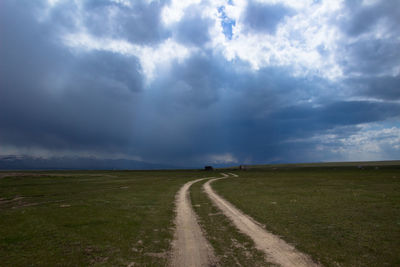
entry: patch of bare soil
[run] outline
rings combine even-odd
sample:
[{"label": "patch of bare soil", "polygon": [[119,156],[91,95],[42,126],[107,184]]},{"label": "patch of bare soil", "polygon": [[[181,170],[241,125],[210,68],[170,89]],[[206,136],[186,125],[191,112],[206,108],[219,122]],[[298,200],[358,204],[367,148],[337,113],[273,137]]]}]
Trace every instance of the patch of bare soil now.
[{"label": "patch of bare soil", "polygon": [[20,201],[25,198],[20,196],[15,196],[14,198],[10,199],[0,198],[0,204],[5,204],[12,203],[18,201]]},{"label": "patch of bare soil", "polygon": [[26,198],[19,196],[17,196],[11,199],[0,198],[0,207],[3,208],[10,208],[14,209],[22,207],[36,206],[40,203],[32,202],[27,202],[23,200]]},{"label": "patch of bare soil", "polygon": [[[23,207],[28,207],[53,203],[58,203],[66,201],[64,200],[47,201],[39,202],[31,202],[25,201],[30,198],[28,196],[28,198],[20,196],[15,196],[14,198],[10,199],[0,198],[0,207],[5,208],[10,208],[15,209]],[[60,207],[69,207],[72,205],[66,204],[61,204]]]},{"label": "patch of bare soil", "polygon": [[214,254],[211,246],[204,236],[199,225],[195,214],[191,206],[191,202],[189,196],[189,189],[191,185],[206,178],[191,181],[183,185],[176,195],[176,222],[175,220],[176,227],[174,239],[172,246],[172,256],[170,261],[170,265],[175,267],[198,266],[211,266],[216,265],[215,255]]},{"label": "patch of bare soil", "polygon": [[215,181],[224,178],[214,178],[204,184],[204,189],[212,201],[234,224],[241,232],[249,236],[254,242],[257,248],[265,253],[267,261],[283,266],[293,267],[306,266],[321,266],[313,261],[310,257],[298,251],[294,247],[278,237],[265,230],[260,223],[257,222],[253,219],[239,210],[230,203],[215,193],[210,184]]}]

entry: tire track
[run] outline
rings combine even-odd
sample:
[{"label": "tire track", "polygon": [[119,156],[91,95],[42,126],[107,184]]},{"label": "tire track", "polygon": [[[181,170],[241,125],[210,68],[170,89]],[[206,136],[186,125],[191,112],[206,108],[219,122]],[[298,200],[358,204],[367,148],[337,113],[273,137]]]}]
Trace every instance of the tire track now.
[{"label": "tire track", "polygon": [[204,236],[198,223],[197,218],[192,208],[189,193],[190,186],[195,183],[208,178],[201,178],[189,182],[183,185],[176,195],[176,217],[175,221],[176,227],[174,238],[172,245],[172,256],[170,260],[170,265],[174,267],[201,266],[216,266],[216,259],[212,248]]},{"label": "tire track", "polygon": [[[309,256],[298,251],[294,247],[283,240],[267,231],[257,222],[253,219],[236,208],[230,203],[215,193],[210,184],[217,180],[227,178],[226,176],[222,178],[215,178],[210,180],[203,185],[205,191],[213,202],[234,224],[241,232],[249,236],[254,242],[257,248],[265,253],[267,260],[278,265],[288,267],[313,266],[321,266],[313,261]],[[233,176],[238,177],[237,175],[230,174]]]}]

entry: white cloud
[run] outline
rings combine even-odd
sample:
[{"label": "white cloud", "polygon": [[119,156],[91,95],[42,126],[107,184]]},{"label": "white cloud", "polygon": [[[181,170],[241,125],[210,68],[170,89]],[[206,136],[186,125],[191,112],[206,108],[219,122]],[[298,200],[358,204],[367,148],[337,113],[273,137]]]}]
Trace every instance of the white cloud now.
[{"label": "white cloud", "polygon": [[268,4],[272,5],[277,4],[283,4],[289,7],[297,9],[301,9],[312,5],[314,1],[312,0],[304,0],[300,1],[296,0],[256,0],[256,2]]},{"label": "white cloud", "polygon": [[165,25],[169,25],[173,23],[177,22],[182,18],[184,14],[184,10],[191,5],[194,5],[199,4],[203,1],[199,0],[172,0],[170,4],[163,9],[162,14],[162,19]]},{"label": "white cloud", "polygon": [[341,137],[334,134],[326,134],[314,137],[309,140],[319,143],[317,150],[325,152],[325,155],[332,154],[336,159],[349,160],[387,160],[397,158],[400,154],[400,128],[398,127],[383,128],[373,124],[365,124],[363,125],[359,125],[360,129],[358,132],[345,137]]},{"label": "white cloud", "polygon": [[225,153],[223,154],[216,154],[210,155],[206,157],[206,161],[207,161],[214,164],[223,164],[236,163],[239,161],[230,153]]},{"label": "white cloud", "polygon": [[66,46],[80,50],[102,50],[122,54],[128,56],[135,56],[139,58],[144,75],[146,76],[147,82],[151,82],[154,79],[157,68],[163,68],[168,67],[173,60],[182,61],[190,55],[191,51],[184,46],[170,39],[168,39],[156,46],[147,46],[135,45],[125,40],[120,39],[98,38],[86,33],[77,33],[75,34],[68,34],[63,37],[63,41]]},{"label": "white cloud", "polygon": [[[248,31],[244,23],[247,1],[241,0],[235,0],[232,5],[222,0],[212,1],[190,0],[184,1],[174,0],[162,9],[162,19],[165,27],[172,27],[181,20],[186,8],[198,4],[202,17],[207,18],[215,22],[211,25],[210,32],[211,42],[207,43],[205,48],[220,52],[229,60],[238,59],[249,62],[254,71],[267,66],[290,66],[294,71],[293,75],[306,75],[310,73],[332,79],[343,76],[340,65],[336,63],[336,56],[337,44],[340,37],[337,28],[331,25],[331,20],[335,13],[341,6],[341,1],[325,1],[314,5],[312,0],[304,1],[291,1],[265,0],[260,2],[274,4],[281,3],[295,10],[295,15],[285,18],[278,27],[275,35],[265,34],[258,32]],[[183,60],[189,56],[194,48],[186,47],[172,39],[168,39],[155,46],[135,45],[125,40],[109,38],[99,38],[89,35],[81,24],[79,17],[83,15],[81,3],[77,2],[78,12],[75,24],[81,29],[79,33],[71,33],[63,36],[64,42],[67,46],[92,50],[105,50],[132,56],[137,56],[140,60],[144,73],[149,83],[155,78],[158,67],[167,65],[173,60]],[[232,28],[233,35],[232,40],[228,40],[223,33],[223,29],[221,25],[221,15],[217,9],[223,6],[227,16],[237,24]],[[130,1],[122,0],[111,0],[124,5],[129,5]],[[51,5],[55,4],[57,0],[49,0]]]},{"label": "white cloud", "polygon": [[168,39],[156,47],[150,47],[146,46],[140,47],[138,55],[147,78],[150,81],[154,79],[155,71],[158,67],[166,66],[174,60],[182,61],[190,55],[191,51],[186,47],[176,42],[171,39]]},{"label": "white cloud", "polygon": [[[112,0],[110,1],[127,7],[132,7],[132,5],[131,1],[127,0]],[[151,2],[150,0],[149,2]]]},{"label": "white cloud", "polygon": [[51,6],[52,6],[56,5],[59,1],[60,3],[60,0],[48,0],[48,4]]},{"label": "white cloud", "polygon": [[227,40],[222,36],[222,27],[215,27],[212,34],[213,40],[213,48],[222,51],[225,56],[228,60],[232,60],[236,58],[249,62],[254,70],[267,66],[288,66],[293,67],[296,71],[295,75],[305,75],[312,72],[323,77],[333,79],[341,76],[342,72],[340,67],[336,62],[335,54],[336,46],[339,37],[337,28],[331,25],[331,19],[335,16],[335,12],[341,7],[341,1],[326,1],[320,4],[312,4],[312,1],[261,1],[270,4],[282,3],[294,9],[295,15],[286,18],[279,24],[275,35],[264,33],[249,31],[245,25],[245,14],[247,1],[238,0],[232,5],[225,5],[225,11],[228,17],[236,21],[236,25],[233,29],[233,36],[232,40]]},{"label": "white cloud", "polygon": [[364,6],[370,6],[375,4],[379,2],[379,0],[363,0],[362,3]]},{"label": "white cloud", "polygon": [[[343,7],[343,0],[316,2],[312,0],[303,1],[291,0],[257,0],[262,3],[272,4],[282,4],[293,9],[293,14],[284,18],[278,26],[275,34],[271,34],[249,30],[245,22],[248,1],[242,0],[234,0],[232,5],[223,0],[208,1],[194,0],[172,0],[170,4],[163,7],[161,16],[165,27],[172,29],[182,18],[188,7],[197,5],[201,16],[213,21],[209,30],[211,41],[205,44],[204,49],[210,49],[217,53],[222,53],[228,61],[239,59],[248,62],[254,71],[264,67],[273,66],[291,67],[293,76],[305,76],[310,74],[333,80],[349,76],[349,73],[344,73],[342,63],[348,59],[344,50],[346,45],[362,40],[367,41],[372,38],[389,38],[390,33],[381,25],[377,25],[364,36],[353,38],[345,37],[334,22],[338,17],[347,15],[340,12]],[[185,60],[196,48],[186,47],[173,39],[168,39],[155,46],[135,45],[124,40],[105,38],[100,39],[86,34],[85,28],[80,26],[78,18],[76,23],[83,33],[64,36],[69,46],[90,49],[106,50],[118,53],[137,56],[140,60],[143,70],[149,83],[155,78],[158,67],[167,65],[173,60]],[[225,37],[223,31],[221,14],[217,11],[219,7],[224,7],[225,15],[235,22],[232,31],[233,35],[231,40]],[[388,70],[392,76],[400,74],[400,66],[396,66]],[[119,3],[129,5],[127,0],[111,0]],[[364,0],[366,5],[374,0]],[[48,0],[52,3],[58,0]],[[76,4],[81,10],[81,4]],[[83,14],[77,14],[77,18]],[[382,75],[388,75],[385,71]]]}]

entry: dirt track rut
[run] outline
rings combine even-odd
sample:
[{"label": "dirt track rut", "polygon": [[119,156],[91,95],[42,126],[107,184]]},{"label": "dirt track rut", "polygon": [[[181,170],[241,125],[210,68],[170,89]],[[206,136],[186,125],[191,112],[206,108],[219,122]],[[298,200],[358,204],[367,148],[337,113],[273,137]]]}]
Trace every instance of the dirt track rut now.
[{"label": "dirt track rut", "polygon": [[195,214],[192,208],[189,193],[189,189],[191,185],[207,178],[201,178],[184,184],[177,194],[176,199],[176,209],[177,213],[176,218],[176,229],[173,243],[172,244],[172,249],[171,266],[178,267],[211,266],[216,265],[215,257],[211,246],[204,236],[199,225]]},{"label": "dirt track rut", "polygon": [[[210,184],[217,180],[227,178],[225,177],[221,178],[215,178],[210,180],[204,184],[204,189],[213,202],[234,224],[241,232],[249,236],[254,242],[257,248],[265,253],[268,261],[285,267],[314,266],[321,266],[312,261],[310,257],[298,251],[292,246],[288,244],[277,236],[270,233],[263,228],[259,223],[236,208],[230,203],[215,193]],[[237,177],[237,175],[231,174],[233,176]]]}]

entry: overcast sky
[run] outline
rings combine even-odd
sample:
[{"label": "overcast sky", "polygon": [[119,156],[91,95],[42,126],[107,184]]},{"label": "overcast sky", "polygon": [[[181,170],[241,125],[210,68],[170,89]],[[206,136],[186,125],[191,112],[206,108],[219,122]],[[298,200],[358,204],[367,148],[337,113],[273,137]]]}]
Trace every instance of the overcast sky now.
[{"label": "overcast sky", "polygon": [[186,166],[209,164],[235,164],[289,162],[377,160],[400,159],[400,1],[396,0],[257,0],[187,0],[154,1],[148,0],[1,0],[0,5],[0,155],[61,156],[93,156],[101,158],[122,158]]}]

